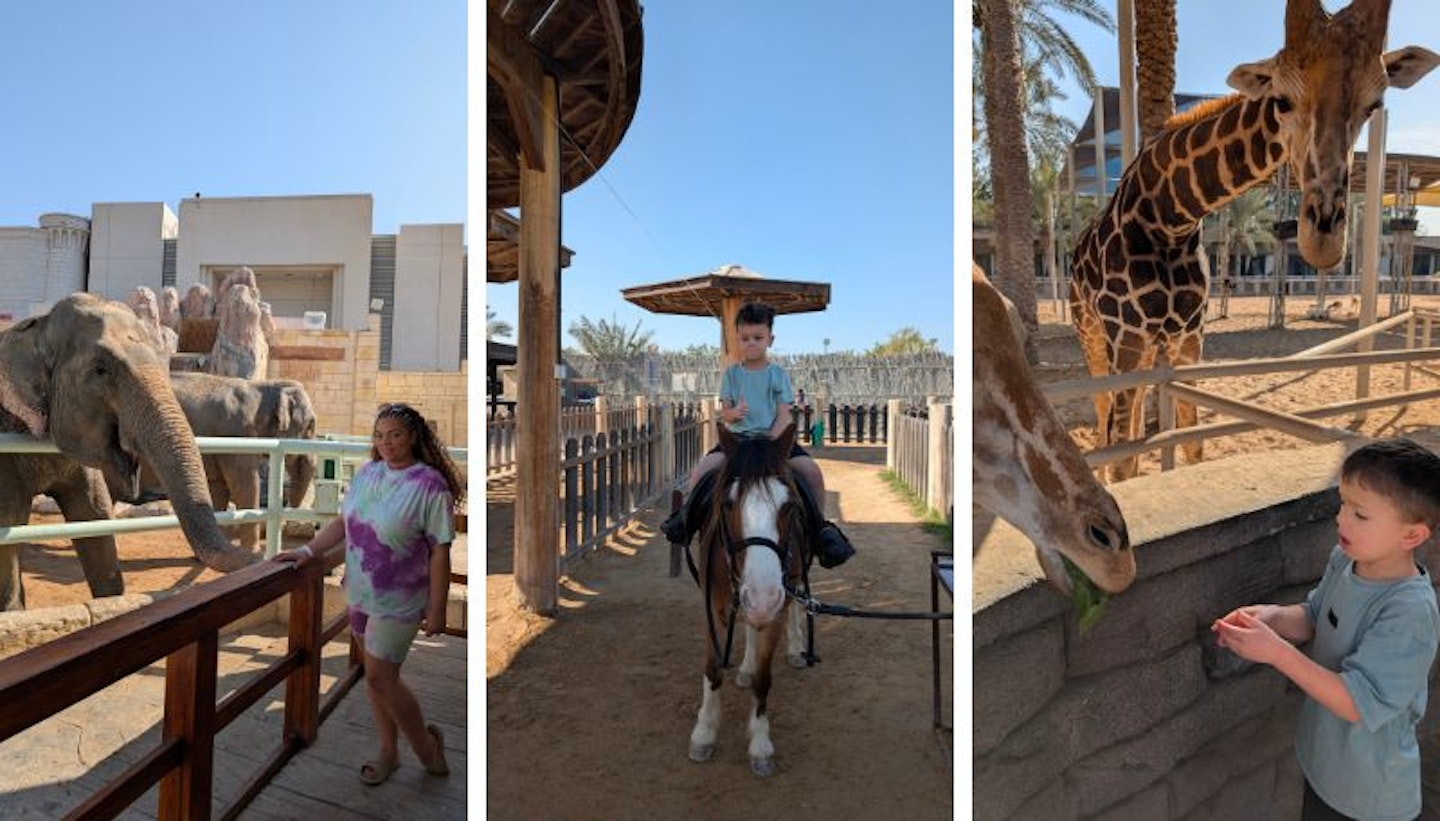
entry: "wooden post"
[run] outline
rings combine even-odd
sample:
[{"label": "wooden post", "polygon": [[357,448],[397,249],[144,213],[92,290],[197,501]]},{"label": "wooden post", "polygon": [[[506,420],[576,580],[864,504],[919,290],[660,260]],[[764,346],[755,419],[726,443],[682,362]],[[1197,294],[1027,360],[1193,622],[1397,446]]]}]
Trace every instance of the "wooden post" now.
[{"label": "wooden post", "polygon": [[611,434],[610,413],[610,404],[607,396],[597,396],[593,407],[595,416],[594,429],[597,434],[606,434],[608,438]]},{"label": "wooden post", "polygon": [[218,633],[208,630],[193,643],[167,657],[166,665],[165,708],[162,723],[162,738],[166,740],[179,738],[185,747],[180,766],[161,779],[158,806],[158,818],[163,821],[205,821],[210,818],[213,782]]},{"label": "wooden post", "polygon": [[[1385,145],[1387,126],[1387,111],[1382,107],[1375,110],[1369,119],[1367,156],[1365,206],[1363,217],[1363,233],[1361,276],[1361,302],[1358,328],[1365,328],[1375,323],[1377,315],[1382,198],[1384,193]],[[1356,368],[1356,399],[1369,397],[1370,373],[1368,364]],[[1356,347],[1359,352],[1374,351],[1374,337],[1366,337]],[[1363,421],[1365,414],[1361,413],[1356,418]]]},{"label": "wooden post", "polygon": [[300,668],[287,677],[284,722],[282,737],[287,744],[294,740],[302,746],[313,745],[318,733],[319,719],[323,617],[323,562],[315,561],[303,571],[304,581],[290,594],[289,631],[289,648],[302,654]]},{"label": "wooden post", "polygon": [[740,308],[745,303],[739,296],[726,296],[722,299],[721,308],[721,358],[720,362],[722,371],[730,365],[740,362],[741,355],[736,334],[735,321]]},{"label": "wooden post", "polygon": [[888,432],[886,447],[886,469],[895,473],[897,469],[897,452],[899,445],[897,432],[899,428],[897,420],[902,412],[902,400],[896,399],[888,399],[886,405],[887,427]]},{"label": "wooden post", "polygon": [[927,468],[925,499],[927,507],[944,515],[943,489],[944,485],[942,474],[948,462],[944,457],[945,444],[944,427],[950,420],[951,404],[932,398],[928,403]]},{"label": "wooden post", "polygon": [[532,168],[522,151],[520,181],[521,220],[519,250],[519,326],[521,341],[517,351],[518,393],[525,405],[517,417],[517,477],[515,511],[514,567],[519,606],[544,615],[553,615],[557,606],[558,564],[557,468],[560,457],[558,429],[559,397],[557,379],[559,311],[558,296],[561,194],[558,87],[555,77],[545,74],[535,91],[539,99],[542,168]]}]

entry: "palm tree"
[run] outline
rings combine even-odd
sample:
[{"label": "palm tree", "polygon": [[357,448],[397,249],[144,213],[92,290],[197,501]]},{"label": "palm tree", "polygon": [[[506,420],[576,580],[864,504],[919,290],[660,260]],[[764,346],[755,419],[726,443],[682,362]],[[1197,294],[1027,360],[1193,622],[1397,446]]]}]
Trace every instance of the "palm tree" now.
[{"label": "palm tree", "polygon": [[[1029,197],[1029,158],[1024,130],[1024,95],[1021,82],[1022,64],[1018,27],[1022,0],[974,0],[978,5],[983,50],[982,83],[985,94],[983,107],[985,130],[989,136],[991,177],[994,194],[995,241],[994,284],[1013,303],[1029,333],[1026,338],[1034,340],[1038,326],[1034,281],[1034,244]],[[1033,345],[1027,345],[1027,359],[1035,360]]]},{"label": "palm tree", "polygon": [[869,356],[888,356],[931,352],[939,349],[936,339],[926,338],[916,328],[908,326],[893,332],[885,342],[878,343],[867,352]]},{"label": "palm tree", "polygon": [[1070,13],[1113,31],[1113,20],[1095,0],[972,0],[972,22],[979,35],[976,44],[976,103],[983,111],[983,135],[989,162],[996,242],[993,282],[1015,305],[1024,323],[1032,332],[1038,327],[1034,283],[1034,232],[1031,222],[1030,157],[1026,129],[1026,112],[1051,99],[1039,81],[1049,74],[1071,74],[1087,88],[1094,88],[1094,73],[1080,48],[1049,14],[1054,10]]},{"label": "palm tree", "polygon": [[486,310],[486,337],[487,341],[497,338],[505,338],[513,335],[514,329],[510,323],[503,320],[498,319],[498,314],[491,308],[487,305]]},{"label": "palm tree", "polygon": [[593,322],[583,314],[570,325],[569,333],[579,344],[583,351],[600,361],[613,361],[628,358],[643,353],[649,344],[654,331],[642,331],[639,319],[633,329],[627,328],[614,317]]},{"label": "palm tree", "polygon": [[1228,287],[1233,277],[1232,260],[1238,260],[1243,272],[1249,259],[1260,250],[1268,249],[1274,245],[1272,226],[1275,221],[1268,188],[1253,188],[1237,197],[1208,218],[1206,234],[1220,237],[1216,243],[1216,276],[1221,280],[1221,298],[1218,317],[1223,318],[1228,315]]},{"label": "palm tree", "polygon": [[1164,124],[1174,113],[1175,59],[1178,38],[1175,0],[1135,0],[1135,35],[1137,90],[1137,115],[1140,125],[1142,140],[1152,137],[1162,129]]}]

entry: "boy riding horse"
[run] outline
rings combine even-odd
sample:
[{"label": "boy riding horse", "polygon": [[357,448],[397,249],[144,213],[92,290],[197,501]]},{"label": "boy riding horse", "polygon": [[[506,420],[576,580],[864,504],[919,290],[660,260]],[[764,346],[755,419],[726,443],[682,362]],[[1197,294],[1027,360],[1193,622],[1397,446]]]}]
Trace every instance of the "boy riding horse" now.
[{"label": "boy riding horse", "polygon": [[[720,394],[722,420],[732,432],[741,435],[765,435],[775,439],[793,422],[791,407],[794,397],[789,377],[784,370],[767,359],[767,350],[773,342],[774,308],[760,303],[747,303],[740,308],[735,320],[736,334],[741,351],[741,362],[729,366],[723,374]],[[813,547],[822,567],[834,568],[854,555],[854,548],[835,524],[823,518],[824,480],[819,467],[803,448],[795,443],[790,453],[789,464],[796,475],[804,481],[814,508],[813,515],[819,523]],[[687,515],[689,504],[680,506],[660,527],[672,544],[688,544],[702,518]],[[687,480],[687,489],[695,489],[703,478],[721,465],[725,456],[717,446],[700,459]]]}]

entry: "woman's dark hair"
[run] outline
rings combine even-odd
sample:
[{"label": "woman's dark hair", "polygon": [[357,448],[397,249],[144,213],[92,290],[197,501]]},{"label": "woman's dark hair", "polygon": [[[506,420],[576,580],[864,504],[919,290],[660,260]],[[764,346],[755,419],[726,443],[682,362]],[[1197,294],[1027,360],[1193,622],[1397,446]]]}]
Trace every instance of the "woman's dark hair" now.
[{"label": "woman's dark hair", "polygon": [[1388,500],[1406,519],[1433,527],[1440,523],[1440,457],[1412,440],[1403,437],[1369,443],[1355,450],[1344,460],[1340,475],[1341,480],[1357,485]]},{"label": "woman's dark hair", "polygon": [[[404,403],[389,403],[379,406],[376,421],[387,418],[400,420],[413,437],[412,455],[418,460],[434,468],[442,475],[457,506],[464,502],[466,487],[458,469],[449,455],[444,445],[419,411]],[[372,443],[371,460],[377,460],[381,458],[378,450]]]},{"label": "woman's dark hair", "polygon": [[776,313],[775,309],[769,305],[757,302],[750,302],[742,305],[736,314],[735,321],[736,328],[741,324],[754,325],[764,325],[768,328],[773,329],[773,324]]}]

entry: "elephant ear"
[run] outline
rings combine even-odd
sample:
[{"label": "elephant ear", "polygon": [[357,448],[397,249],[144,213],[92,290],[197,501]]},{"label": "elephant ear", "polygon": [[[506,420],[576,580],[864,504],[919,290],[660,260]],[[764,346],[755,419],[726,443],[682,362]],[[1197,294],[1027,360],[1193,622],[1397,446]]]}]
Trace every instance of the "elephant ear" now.
[{"label": "elephant ear", "polygon": [[51,370],[50,359],[43,337],[43,317],[25,319],[10,329],[0,333],[0,407],[17,417],[24,423],[33,436],[44,437],[48,429],[48,399]]},{"label": "elephant ear", "polygon": [[291,434],[300,438],[313,438],[315,434],[315,418],[309,399],[302,386],[298,385],[287,386],[282,393],[281,404],[281,419],[288,421],[287,429]]}]

